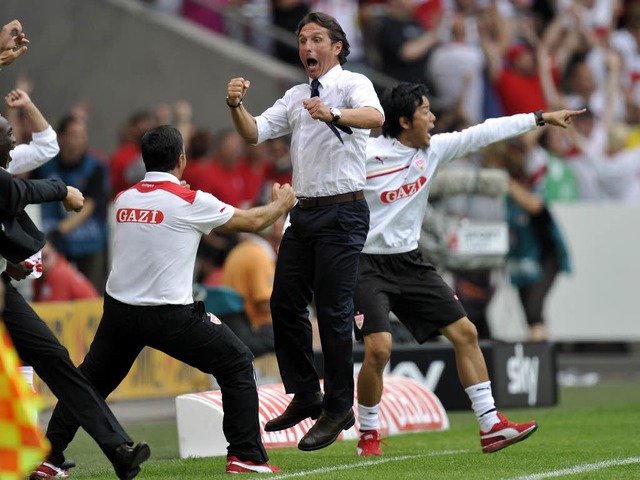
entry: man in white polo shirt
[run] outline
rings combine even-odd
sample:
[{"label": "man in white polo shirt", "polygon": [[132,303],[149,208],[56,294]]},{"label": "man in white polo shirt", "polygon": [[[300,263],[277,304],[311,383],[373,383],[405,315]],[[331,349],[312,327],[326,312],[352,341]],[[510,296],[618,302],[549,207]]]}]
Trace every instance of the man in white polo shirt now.
[{"label": "man in white polo shirt", "polygon": [[[116,221],[114,235],[112,268],[107,282],[103,316],[88,354],[79,369],[106,398],[125,377],[143,347],[150,346],[215,377],[222,390],[224,411],[223,430],[228,443],[227,473],[272,473],[280,470],[266,463],[268,458],[261,439],[258,416],[258,397],[251,352],[233,333],[212,314],[205,312],[203,302],[193,302],[192,289],[195,258],[201,236],[212,231],[259,231],[274,222],[292,207],[295,197],[292,186],[275,184],[272,191],[272,203],[247,210],[237,209],[220,201],[212,195],[181,186],[180,180],[186,164],[182,137],[175,127],[161,126],[148,131],[142,138],[141,150],[147,173],[142,181],[117,195],[115,202]],[[47,434],[56,439],[56,444],[69,445],[78,427],[68,409],[58,403],[49,424]],[[63,451],[54,451],[50,457],[59,463],[64,460]]]}]

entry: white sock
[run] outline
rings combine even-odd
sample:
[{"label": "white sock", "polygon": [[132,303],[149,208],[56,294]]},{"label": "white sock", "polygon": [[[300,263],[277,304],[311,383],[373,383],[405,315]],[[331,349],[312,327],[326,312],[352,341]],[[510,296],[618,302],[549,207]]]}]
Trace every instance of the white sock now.
[{"label": "white sock", "polygon": [[[19,366],[19,370],[24,379],[32,391],[35,392],[34,379],[34,371],[32,366]],[[38,418],[38,413],[36,410],[34,420],[37,424]]]},{"label": "white sock", "polygon": [[491,382],[487,381],[485,382],[467,387],[465,390],[471,401],[473,410],[480,425],[481,431],[485,432],[489,431],[492,427],[500,421],[497,415],[497,410],[495,406],[495,401],[492,395]]},{"label": "white sock", "polygon": [[359,428],[361,432],[372,430],[378,430],[379,423],[378,420],[378,413],[380,404],[370,407],[365,406],[358,403],[358,418],[360,426]]},{"label": "white sock", "polygon": [[35,391],[34,386],[34,371],[32,366],[21,366],[20,365],[19,370],[25,381],[31,389],[33,391]]}]

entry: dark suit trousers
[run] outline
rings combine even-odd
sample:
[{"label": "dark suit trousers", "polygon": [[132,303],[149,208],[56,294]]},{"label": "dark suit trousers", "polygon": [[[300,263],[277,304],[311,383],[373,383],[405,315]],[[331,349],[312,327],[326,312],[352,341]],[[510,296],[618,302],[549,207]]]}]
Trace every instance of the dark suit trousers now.
[{"label": "dark suit trousers", "polygon": [[359,256],[365,242],[369,224],[369,209],[365,200],[341,204],[303,209],[298,205],[291,210],[291,224],[283,236],[277,261],[271,304],[276,354],[282,379],[287,393],[307,393],[320,391],[319,377],[314,365],[312,341],[312,328],[309,318],[308,307],[314,295],[324,362],[324,409],[334,412],[342,412],[352,407],[354,399],[353,360],[353,296],[357,275]]},{"label": "dark suit trousers", "polygon": [[[73,364],[66,349],[57,339],[51,330],[39,317],[10,282],[8,275],[2,274],[6,290],[5,299],[5,309],[2,316],[10,336],[22,361],[33,366],[36,373],[43,380],[58,399],[60,404],[65,406],[76,423],[82,426],[89,435],[95,440],[107,457],[111,459],[115,448],[124,443],[132,443],[131,439],[118,422],[101,396]],[[54,452],[59,446],[54,439],[49,438]],[[65,458],[51,459],[59,465]]]},{"label": "dark suit trousers", "polygon": [[[258,412],[258,397],[252,353],[227,326],[206,314],[202,301],[189,305],[133,306],[124,304],[105,294],[103,315],[88,353],[79,369],[105,398],[118,386],[128,373],[135,360],[145,346],[157,349],[172,357],[215,377],[221,389],[224,414],[223,430],[229,445],[227,454],[236,456],[243,460],[265,462],[268,458],[261,439]],[[59,402],[52,415],[47,433],[49,437],[56,440],[56,444],[66,446],[72,440],[78,425],[67,406]]]}]

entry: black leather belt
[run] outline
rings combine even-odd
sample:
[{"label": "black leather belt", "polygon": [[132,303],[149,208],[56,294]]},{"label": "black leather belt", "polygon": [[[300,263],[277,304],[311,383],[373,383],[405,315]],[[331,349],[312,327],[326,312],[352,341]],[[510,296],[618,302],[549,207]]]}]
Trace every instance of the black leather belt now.
[{"label": "black leather belt", "polygon": [[333,195],[331,196],[315,197],[310,198],[306,197],[298,198],[298,205],[303,209],[318,207],[328,206],[336,204],[359,201],[365,198],[363,191],[356,191],[343,194]]}]

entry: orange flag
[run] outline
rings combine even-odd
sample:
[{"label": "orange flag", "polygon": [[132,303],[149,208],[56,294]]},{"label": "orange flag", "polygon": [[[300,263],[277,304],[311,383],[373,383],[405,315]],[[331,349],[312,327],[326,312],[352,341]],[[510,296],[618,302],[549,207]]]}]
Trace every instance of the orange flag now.
[{"label": "orange flag", "polygon": [[0,480],[23,480],[48,454],[50,446],[37,424],[38,400],[35,394],[26,383],[19,371],[20,361],[4,324],[0,320]]}]

